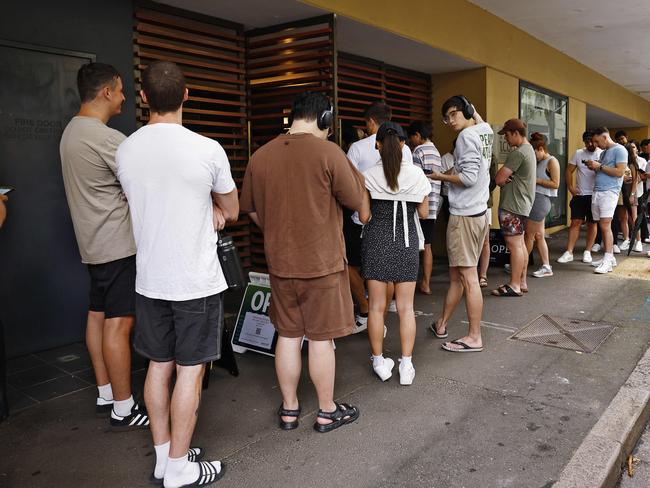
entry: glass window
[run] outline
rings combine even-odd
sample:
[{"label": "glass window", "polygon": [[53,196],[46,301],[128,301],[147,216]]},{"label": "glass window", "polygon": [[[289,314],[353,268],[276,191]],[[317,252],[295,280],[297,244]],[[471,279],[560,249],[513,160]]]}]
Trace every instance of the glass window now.
[{"label": "glass window", "polygon": [[567,192],[566,188],[565,173],[567,162],[567,98],[525,83],[520,82],[520,118],[527,123],[529,135],[534,132],[540,132],[546,136],[549,153],[559,161],[560,167],[560,185],[557,198],[552,199],[552,207],[546,219],[546,227],[566,224]]}]

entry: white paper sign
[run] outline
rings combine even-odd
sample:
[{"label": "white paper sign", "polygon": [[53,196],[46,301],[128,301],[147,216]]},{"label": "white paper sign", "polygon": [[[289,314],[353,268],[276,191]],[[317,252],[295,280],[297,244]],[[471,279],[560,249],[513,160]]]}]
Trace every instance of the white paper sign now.
[{"label": "white paper sign", "polygon": [[245,343],[270,350],[274,339],[275,329],[271,323],[268,316],[251,312],[246,312],[239,339],[240,342]]}]

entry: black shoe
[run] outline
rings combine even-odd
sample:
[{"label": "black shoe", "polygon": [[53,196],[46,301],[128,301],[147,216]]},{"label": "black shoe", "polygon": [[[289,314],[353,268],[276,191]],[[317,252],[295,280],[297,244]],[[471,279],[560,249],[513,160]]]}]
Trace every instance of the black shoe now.
[{"label": "black shoe", "polygon": [[111,430],[116,431],[123,431],[149,428],[149,418],[145,408],[137,403],[135,403],[131,410],[131,414],[122,418],[116,414],[114,409],[111,410],[110,422]]},{"label": "black shoe", "polygon": [[113,401],[109,402],[111,403],[101,404],[96,404],[96,416],[100,418],[104,418],[108,417],[111,413],[113,406]]}]

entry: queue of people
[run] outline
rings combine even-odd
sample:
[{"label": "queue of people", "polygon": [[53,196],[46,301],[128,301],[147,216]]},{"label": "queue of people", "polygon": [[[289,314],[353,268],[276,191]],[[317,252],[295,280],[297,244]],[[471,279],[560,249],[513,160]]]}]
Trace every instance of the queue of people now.
[{"label": "queue of people", "polygon": [[[60,146],[65,188],[82,261],[88,267],[90,282],[86,340],[97,382],[96,414],[107,416],[111,430],[150,428],[156,457],[151,480],[168,488],[210,485],[224,476],[225,465],[217,460],[203,461],[204,449],[190,444],[198,416],[205,363],[220,358],[224,291],[228,288],[216,254],[217,233],[244,212],[262,231],[272,291],[270,318],[278,333],[275,367],[282,399],[277,411],[278,426],[285,431],[298,428],[302,413],[298,389],[302,366],[301,346],[303,338],[309,339],[308,370],[320,405],[312,428],[323,435],[360,419],[360,407],[334,401],[336,360],[333,340],[367,330],[372,371],[383,381],[390,380],[396,361],[384,356],[385,316],[394,297],[399,318],[400,347],[399,384],[411,385],[415,378],[415,292],[431,295],[432,245],[439,218],[446,221],[446,245],[450,282],[440,316],[429,327],[436,339],[447,339],[450,318],[464,296],[468,323],[467,334],[441,344],[450,353],[483,352],[481,322],[490,253],[489,240],[493,188],[500,185],[499,224],[510,254],[510,280],[491,291],[497,297],[522,297],[527,291],[527,257],[536,245],[543,261],[533,277],[553,276],[543,225],[559,189],[560,167],[541,133],[528,136],[525,121],[508,119],[500,132],[512,149],[500,170],[493,154],[494,132],[462,94],[447,99],[440,109],[443,120],[456,134],[453,152],[442,156],[432,141],[431,126],[425,122],[411,124],[406,131],[391,119],[390,107],[378,101],[365,110],[366,134],[344,130],[347,153],[328,139],[336,118],[330,99],[320,92],[302,92],[293,101],[290,129],[258,149],[248,163],[239,199],[226,154],[219,143],[182,127],[183,105],[189,96],[182,71],[173,62],[154,62],[143,71],[141,98],[149,107],[149,122],[127,138],[105,124],[120,111],[124,99],[121,77],[113,67],[96,62],[83,66],[77,75],[82,108],[65,129]],[[584,133],[585,148],[576,153],[567,170],[568,190],[574,195],[568,246],[558,263],[571,262],[580,227],[586,220],[588,236],[583,262],[597,264],[596,273],[608,273],[614,265],[612,225],[623,183],[631,185],[622,203],[627,215],[620,222],[627,239],[633,239],[623,226],[636,218],[634,204],[642,195],[645,166],[631,141],[626,148],[612,141],[605,127]],[[132,394],[130,380],[130,335],[133,330],[135,351],[150,360],[142,405]],[[605,254],[600,263],[593,263],[591,252],[599,225]],[[4,199],[0,199],[0,226],[4,215]],[[648,141],[640,145],[647,155]]]}]

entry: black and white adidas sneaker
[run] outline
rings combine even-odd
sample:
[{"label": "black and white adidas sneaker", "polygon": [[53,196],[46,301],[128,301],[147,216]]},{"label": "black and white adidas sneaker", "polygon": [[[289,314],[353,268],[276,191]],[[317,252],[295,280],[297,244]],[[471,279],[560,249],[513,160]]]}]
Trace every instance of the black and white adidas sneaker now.
[{"label": "black and white adidas sneaker", "polygon": [[111,430],[116,431],[123,431],[149,428],[149,418],[145,407],[135,403],[131,410],[131,414],[124,417],[117,415],[114,409],[111,411],[110,422]]}]

